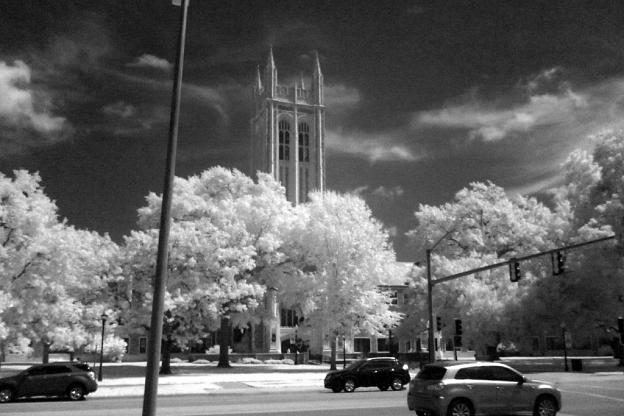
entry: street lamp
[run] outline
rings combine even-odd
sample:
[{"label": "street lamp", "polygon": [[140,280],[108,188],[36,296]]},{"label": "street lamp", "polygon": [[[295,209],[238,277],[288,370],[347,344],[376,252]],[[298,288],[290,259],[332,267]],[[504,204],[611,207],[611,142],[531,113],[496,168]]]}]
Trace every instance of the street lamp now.
[{"label": "street lamp", "polygon": [[102,377],[103,357],[103,348],[104,344],[105,328],[105,324],[108,317],[106,313],[102,313],[101,317],[102,323],[101,341],[100,358],[98,381],[102,381]]},{"label": "street lamp", "polygon": [[566,327],[565,323],[561,323],[562,335],[563,346],[564,358],[564,371],[567,372],[569,371],[568,364],[567,356]]},{"label": "street lamp", "polygon": [[298,327],[299,326],[295,325],[295,341],[294,339],[295,360],[294,364],[297,365],[298,359],[298,343],[297,345],[298,339]]},{"label": "street lamp", "polygon": [[346,368],[346,338],[343,334],[343,368]]}]

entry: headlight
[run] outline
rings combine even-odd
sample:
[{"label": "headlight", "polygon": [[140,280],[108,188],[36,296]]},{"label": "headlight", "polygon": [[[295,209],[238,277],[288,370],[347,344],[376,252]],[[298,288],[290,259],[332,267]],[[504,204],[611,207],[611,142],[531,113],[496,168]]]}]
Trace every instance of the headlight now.
[{"label": "headlight", "polygon": [[407,364],[403,364],[402,369],[404,370],[408,370],[408,368],[409,368]]}]

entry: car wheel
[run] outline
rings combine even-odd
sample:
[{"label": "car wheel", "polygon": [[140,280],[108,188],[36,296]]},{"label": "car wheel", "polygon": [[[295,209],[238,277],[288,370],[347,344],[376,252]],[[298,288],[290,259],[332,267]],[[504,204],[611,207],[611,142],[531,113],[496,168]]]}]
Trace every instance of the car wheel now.
[{"label": "car wheel", "polygon": [[386,384],[380,384],[382,385],[378,385],[378,389],[382,391],[386,391],[388,390],[390,386]]},{"label": "car wheel", "polygon": [[0,387],[0,403],[5,403],[9,402],[13,400],[13,390],[10,388],[6,387],[2,387],[1,389]]},{"label": "car wheel", "polygon": [[473,416],[473,412],[471,404],[465,400],[455,400],[448,406],[447,416]]},{"label": "car wheel", "polygon": [[342,389],[342,387],[338,382],[331,387],[331,390],[335,393],[339,393]]},{"label": "car wheel", "polygon": [[347,378],[344,383],[344,387],[343,387],[345,392],[349,393],[353,392],[356,388],[356,384],[354,379],[350,378]]},{"label": "car wheel", "polygon": [[402,389],[403,388],[403,384],[400,378],[396,377],[394,378],[393,378],[391,382],[391,386],[392,390],[397,391]]},{"label": "car wheel", "polygon": [[85,391],[83,387],[80,385],[75,384],[69,387],[68,392],[67,390],[67,395],[70,400],[75,401],[80,400],[84,398]]},{"label": "car wheel", "polygon": [[537,400],[534,411],[534,416],[555,416],[557,411],[556,410],[556,404],[553,398],[549,397],[541,397]]}]

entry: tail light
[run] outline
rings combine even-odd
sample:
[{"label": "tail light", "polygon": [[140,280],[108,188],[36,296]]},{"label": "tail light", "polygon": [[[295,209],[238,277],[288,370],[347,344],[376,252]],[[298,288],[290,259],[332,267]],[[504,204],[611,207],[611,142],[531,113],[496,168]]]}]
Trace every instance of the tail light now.
[{"label": "tail light", "polygon": [[426,388],[429,392],[430,391],[438,392],[443,390],[445,386],[444,383],[440,382],[433,384],[427,386]]},{"label": "tail light", "polygon": [[403,364],[402,369],[404,370],[408,370],[408,368],[409,368],[407,364]]}]

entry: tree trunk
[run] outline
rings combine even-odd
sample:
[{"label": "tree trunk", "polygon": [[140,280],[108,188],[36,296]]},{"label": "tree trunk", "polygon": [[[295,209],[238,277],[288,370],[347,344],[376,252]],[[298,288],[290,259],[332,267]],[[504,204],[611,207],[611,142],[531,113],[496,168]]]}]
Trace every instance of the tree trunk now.
[{"label": "tree trunk", "polygon": [[228,317],[222,317],[219,338],[220,338],[219,343],[220,347],[219,360],[217,367],[222,368],[230,368],[229,357],[230,333],[231,333],[230,318]]},{"label": "tree trunk", "polygon": [[330,346],[331,350],[330,361],[330,370],[335,370],[337,369],[336,365],[337,347],[336,341],[336,337],[331,338]]},{"label": "tree trunk", "polygon": [[168,375],[172,374],[170,363],[171,361],[171,349],[173,343],[170,336],[167,336],[163,343],[162,354],[162,362],[160,372],[160,374]]},{"label": "tree trunk", "polygon": [[42,358],[42,362],[43,364],[47,364],[49,361],[50,344],[46,343],[47,342],[42,342],[42,353],[43,357]]}]

